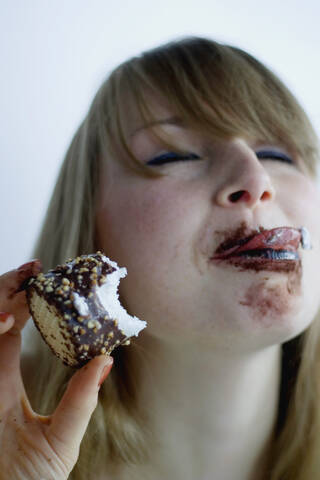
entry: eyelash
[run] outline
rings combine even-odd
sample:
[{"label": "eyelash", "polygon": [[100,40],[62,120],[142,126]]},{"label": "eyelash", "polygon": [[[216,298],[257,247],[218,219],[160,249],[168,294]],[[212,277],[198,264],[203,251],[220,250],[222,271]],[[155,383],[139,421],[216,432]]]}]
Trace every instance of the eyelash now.
[{"label": "eyelash", "polygon": [[[197,155],[192,153],[188,155],[179,155],[173,152],[168,152],[153,158],[146,163],[150,166],[161,165],[165,163],[170,163],[180,161],[200,160],[200,157]],[[293,160],[288,156],[280,152],[275,152],[268,150],[264,150],[256,153],[258,159],[270,159],[279,160],[286,163],[290,164],[294,164]]]},{"label": "eyelash", "polygon": [[196,154],[182,155],[181,156],[173,152],[168,152],[153,158],[149,161],[148,160],[147,165],[160,165],[164,163],[170,163],[179,161],[198,160],[201,158]]}]

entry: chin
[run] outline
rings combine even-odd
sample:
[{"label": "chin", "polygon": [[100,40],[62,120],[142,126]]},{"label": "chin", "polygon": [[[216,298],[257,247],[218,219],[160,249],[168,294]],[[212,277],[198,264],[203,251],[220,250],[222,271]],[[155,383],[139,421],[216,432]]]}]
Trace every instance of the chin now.
[{"label": "chin", "polygon": [[300,299],[300,305],[298,301],[290,313],[279,312],[272,315],[270,311],[268,315],[255,318],[251,320],[252,331],[247,330],[244,334],[255,348],[265,348],[274,345],[282,344],[298,336],[310,327],[316,316],[318,311],[318,306],[314,306],[313,308],[306,308],[305,304],[302,305],[302,299]]}]

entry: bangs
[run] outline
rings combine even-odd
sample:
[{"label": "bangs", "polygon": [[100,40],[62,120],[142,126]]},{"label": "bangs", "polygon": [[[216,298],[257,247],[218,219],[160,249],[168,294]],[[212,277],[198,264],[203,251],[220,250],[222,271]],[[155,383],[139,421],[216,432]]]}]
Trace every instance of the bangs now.
[{"label": "bangs", "polygon": [[[190,128],[219,140],[227,140],[238,136],[245,139],[285,146],[293,156],[300,157],[309,175],[315,178],[317,171],[317,165],[319,154],[317,137],[305,113],[291,93],[275,75],[254,58],[240,49],[199,38],[188,38],[146,52],[122,64],[111,76],[109,80],[112,93],[108,98],[109,108],[113,113],[109,118],[108,127],[108,143],[113,152],[117,152],[126,164],[143,175],[150,176],[162,176],[150,167],[141,164],[131,151],[128,141],[128,117],[137,111],[144,126],[157,120],[150,105],[150,98],[156,99],[160,104],[166,105]],[[156,134],[166,148],[173,149],[179,153],[179,149],[162,134]]]}]

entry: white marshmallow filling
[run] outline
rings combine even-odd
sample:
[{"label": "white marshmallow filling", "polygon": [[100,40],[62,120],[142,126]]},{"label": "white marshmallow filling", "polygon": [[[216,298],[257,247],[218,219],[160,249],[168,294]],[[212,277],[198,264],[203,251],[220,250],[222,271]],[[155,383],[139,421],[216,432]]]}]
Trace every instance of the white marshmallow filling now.
[{"label": "white marshmallow filling", "polygon": [[[101,286],[97,286],[93,289],[102,306],[106,311],[106,313],[110,319],[117,320],[118,327],[128,339],[133,336],[138,336],[139,332],[147,326],[146,322],[141,320],[134,316],[129,315],[125,309],[120,303],[119,299],[118,288],[121,278],[124,278],[127,274],[126,268],[119,268],[116,262],[112,261],[103,255],[103,260],[116,269],[115,271],[107,275],[105,283]],[[85,316],[89,315],[89,309],[86,298],[75,292],[73,301],[76,308],[81,316]]]}]

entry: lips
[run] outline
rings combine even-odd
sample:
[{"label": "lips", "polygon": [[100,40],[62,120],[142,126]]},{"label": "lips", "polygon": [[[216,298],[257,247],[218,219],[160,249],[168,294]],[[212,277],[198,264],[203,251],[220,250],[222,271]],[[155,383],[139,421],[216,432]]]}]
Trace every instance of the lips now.
[{"label": "lips", "polygon": [[[211,260],[225,259],[237,256],[242,256],[245,252],[252,257],[261,255],[273,260],[286,258],[288,260],[297,258],[297,255],[293,255],[289,252],[297,252],[300,244],[306,249],[311,248],[309,236],[307,229],[303,227],[299,229],[290,227],[279,227],[269,230],[263,230],[242,238],[229,238],[219,245],[214,254]],[[286,252],[286,256],[281,252]]]}]

